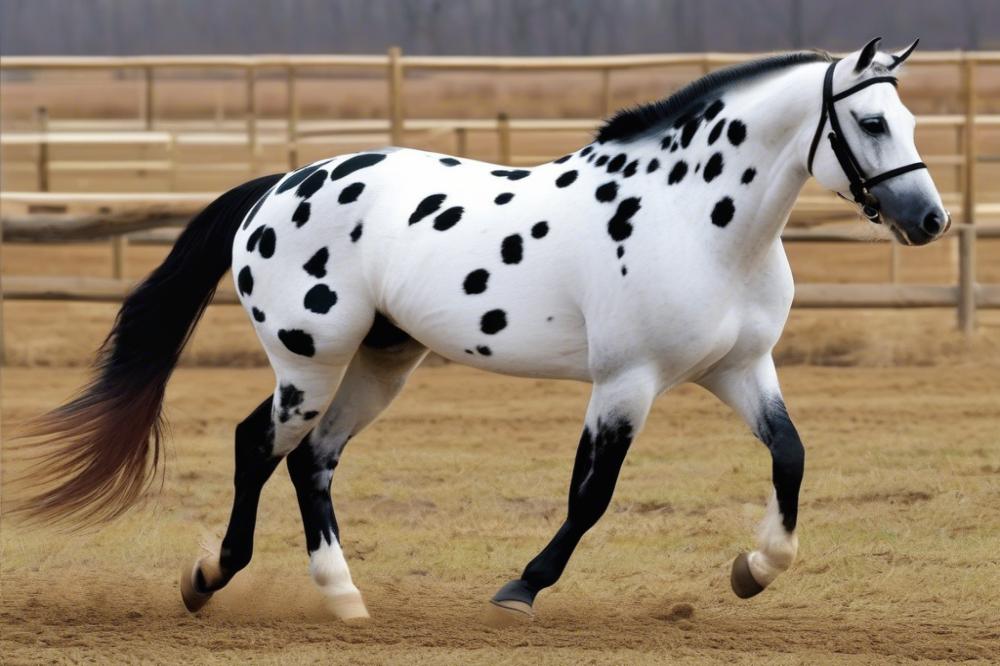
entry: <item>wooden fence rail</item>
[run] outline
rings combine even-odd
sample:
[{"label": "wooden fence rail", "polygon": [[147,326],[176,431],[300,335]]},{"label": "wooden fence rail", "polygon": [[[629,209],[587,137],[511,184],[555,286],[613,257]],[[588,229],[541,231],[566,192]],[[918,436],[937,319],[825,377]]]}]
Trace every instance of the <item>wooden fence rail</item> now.
[{"label": "wooden fence rail", "polygon": [[[411,136],[453,134],[459,154],[466,154],[470,132],[495,132],[502,160],[522,164],[551,157],[513,154],[511,132],[591,131],[597,120],[540,120],[509,118],[506,113],[492,119],[450,120],[407,119],[405,105],[407,72],[431,71],[526,72],[593,72],[601,76],[601,112],[610,112],[613,74],[622,71],[675,66],[698,67],[705,73],[716,67],[741,62],[761,54],[714,53],[576,57],[453,57],[407,56],[394,46],[383,56],[307,55],[90,57],[8,57],[0,61],[1,72],[73,70],[135,70],[142,73],[143,91],[138,132],[58,132],[42,113],[36,133],[7,133],[0,137],[3,145],[29,144],[38,146],[37,182],[42,193],[48,190],[52,172],[71,169],[176,170],[175,148],[186,143],[247,146],[250,174],[259,170],[262,146],[284,144],[289,168],[298,166],[301,145],[326,135],[384,135],[395,145],[405,145]],[[977,215],[999,215],[1000,205],[977,203],[974,185],[978,162],[995,157],[978,155],[977,127],[1000,125],[1000,116],[977,115],[979,66],[1000,65],[1000,52],[957,52],[915,53],[910,62],[931,65],[950,65],[961,69],[962,114],[921,117],[921,124],[949,127],[961,132],[962,153],[931,157],[931,161],[961,169],[961,191],[946,200],[960,222],[952,231],[958,238],[958,278],[956,286],[799,284],[795,304],[804,307],[902,307],[920,305],[957,307],[960,329],[972,332],[977,307],[997,307],[1000,302],[999,286],[975,284],[976,238],[998,238],[995,228],[976,225]],[[11,276],[4,279],[3,294],[8,298],[120,299],[129,286],[122,278],[124,234],[180,224],[212,197],[208,195],[133,195],[97,195],[65,193],[35,205],[61,205],[96,203],[103,196],[116,205],[157,206],[145,211],[128,210],[79,216],[49,214],[40,217],[3,215],[6,240],[14,242],[47,242],[114,237],[112,281],[100,284],[80,278],[69,281]],[[187,133],[158,129],[156,84],[158,72],[171,68],[240,69],[245,81],[245,107],[239,132]],[[315,68],[367,69],[385,75],[388,113],[386,119],[304,122],[300,117],[298,73]],[[163,146],[167,157],[161,162],[100,164],[49,160],[51,145],[81,141],[94,145],[130,142]],[[258,74],[265,69],[282,71],[286,84],[287,116],[276,130],[259,118],[256,89]],[[788,228],[783,236],[790,241],[850,242],[857,240],[850,232]],[[830,199],[800,202],[799,210],[808,210],[816,217],[842,210]]]}]

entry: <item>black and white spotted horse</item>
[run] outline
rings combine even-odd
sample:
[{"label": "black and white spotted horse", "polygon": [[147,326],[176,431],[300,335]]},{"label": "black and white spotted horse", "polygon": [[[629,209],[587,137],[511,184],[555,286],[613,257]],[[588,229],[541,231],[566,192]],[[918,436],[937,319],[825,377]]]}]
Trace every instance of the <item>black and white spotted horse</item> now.
[{"label": "black and white spotted horse", "polygon": [[796,522],[805,451],[784,405],[772,357],[792,302],[793,281],[779,237],[796,197],[811,173],[824,187],[856,202],[870,220],[885,224],[902,244],[923,245],[942,235],[951,221],[913,143],[914,119],[898,98],[893,73],[914,47],[895,55],[878,52],[876,40],[841,61],[810,51],[761,59],[710,74],[666,99],[617,114],[601,128],[594,142],[551,163],[521,170],[415,150],[392,148],[324,160],[285,175],[258,178],[223,195],[192,221],[166,260],[126,301],[103,351],[96,378],[80,397],[46,417],[37,431],[63,443],[42,468],[56,484],[27,508],[45,516],[76,513],[100,520],[121,512],[141,494],[159,450],[159,418],[164,386],[185,341],[224,273],[231,265],[238,291],[277,377],[274,391],[235,430],[235,501],[220,552],[197,561],[182,577],[183,602],[194,612],[250,561],[260,489],[286,456],[303,518],[312,575],[340,619],[368,616],[342,552],[330,491],[332,476],[346,444],[388,406],[429,349],[458,363],[510,375],[591,381],[593,390],[570,482],[568,514],[552,540],[492,600],[498,612],[531,616],[535,595],[558,580],[579,541],[606,510],[630,444],[642,428],[654,398],[684,381],[704,385],[739,414],[772,454],[774,492],[754,550],[735,559],[731,584],[739,597],[756,595],[791,565],[797,552]]}]

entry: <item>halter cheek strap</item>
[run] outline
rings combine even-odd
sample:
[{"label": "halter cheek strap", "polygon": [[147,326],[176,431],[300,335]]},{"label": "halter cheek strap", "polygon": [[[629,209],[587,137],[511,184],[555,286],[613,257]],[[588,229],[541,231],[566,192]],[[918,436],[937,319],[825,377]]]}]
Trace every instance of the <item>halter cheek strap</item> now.
[{"label": "halter cheek strap", "polygon": [[835,108],[835,103],[871,85],[879,83],[888,83],[897,86],[897,79],[892,76],[884,76],[872,77],[835,95],[832,90],[834,70],[837,63],[833,62],[826,70],[823,87],[823,99],[820,119],[811,143],[807,164],[808,170],[811,176],[813,162],[825,124],[829,121],[831,130],[827,136],[834,154],[850,183],[850,191],[854,201],[860,206],[865,217],[876,223],[880,223],[880,209],[878,199],[870,193],[870,188],[891,178],[919,169],[927,169],[923,162],[916,162],[889,170],[871,177],[867,177],[846,141]]}]

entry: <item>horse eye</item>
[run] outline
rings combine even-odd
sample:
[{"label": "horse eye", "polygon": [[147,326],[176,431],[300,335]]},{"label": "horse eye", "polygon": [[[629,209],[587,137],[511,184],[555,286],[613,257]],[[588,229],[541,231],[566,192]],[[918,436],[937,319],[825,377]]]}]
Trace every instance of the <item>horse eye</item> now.
[{"label": "horse eye", "polygon": [[860,120],[859,123],[862,129],[867,133],[874,136],[886,133],[887,127],[883,118],[879,117],[873,118],[865,118]]}]

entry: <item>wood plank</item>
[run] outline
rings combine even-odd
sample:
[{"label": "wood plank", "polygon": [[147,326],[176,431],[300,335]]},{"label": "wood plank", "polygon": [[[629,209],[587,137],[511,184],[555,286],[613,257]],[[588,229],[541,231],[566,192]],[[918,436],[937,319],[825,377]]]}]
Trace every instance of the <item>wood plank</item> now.
[{"label": "wood plank", "polygon": [[[119,303],[136,284],[130,280],[107,278],[75,277],[5,276],[2,280],[3,298],[9,300],[45,300]],[[216,294],[212,304],[236,304],[240,302],[234,290],[223,283]]]},{"label": "wood plank", "polygon": [[847,284],[801,283],[796,285],[793,307],[810,308],[851,308],[855,307],[878,308],[926,307],[954,307],[957,301],[957,287],[942,285],[887,284]]}]

